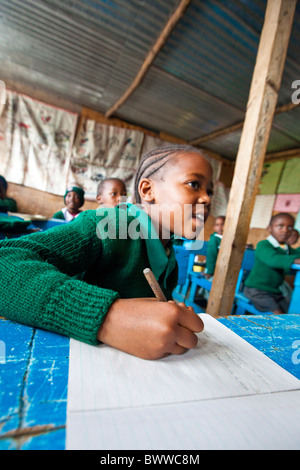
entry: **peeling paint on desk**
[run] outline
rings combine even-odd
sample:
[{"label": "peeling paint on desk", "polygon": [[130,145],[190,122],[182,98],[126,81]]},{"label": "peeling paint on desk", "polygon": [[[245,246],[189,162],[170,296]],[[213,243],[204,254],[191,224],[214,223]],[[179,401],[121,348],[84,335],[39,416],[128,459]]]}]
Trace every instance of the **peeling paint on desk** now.
[{"label": "peeling paint on desk", "polygon": [[[69,362],[69,339],[46,331],[17,324],[0,318],[0,341],[4,341],[6,348],[6,355],[4,363],[0,362],[0,449],[42,450],[46,449],[57,450],[63,450],[65,446],[68,372]],[[300,379],[300,365],[291,359],[296,350],[292,348],[296,340],[300,340],[300,314],[288,315],[256,316],[250,315],[225,317],[218,320],[294,375]]]},{"label": "peeling paint on desk", "polygon": [[0,338],[6,344],[6,355],[4,363],[0,365],[0,449],[64,449],[68,376],[69,350],[69,339],[53,333],[28,327],[4,320],[0,320],[1,331]]},{"label": "peeling paint on desk", "polygon": [[293,362],[293,355],[295,351],[293,344],[296,340],[300,340],[300,314],[284,314],[282,315],[252,315],[234,316],[218,318],[219,321],[243,338],[293,375],[300,379],[300,365]]}]

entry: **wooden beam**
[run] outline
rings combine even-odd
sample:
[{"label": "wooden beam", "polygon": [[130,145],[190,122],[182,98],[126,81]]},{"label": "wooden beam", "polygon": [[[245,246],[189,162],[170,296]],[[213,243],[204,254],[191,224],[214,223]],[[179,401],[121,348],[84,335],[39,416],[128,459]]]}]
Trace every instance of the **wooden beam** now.
[{"label": "wooden beam", "polygon": [[[202,143],[233,132],[242,128],[244,124],[244,120],[234,124],[197,138],[189,142],[190,145],[197,145],[202,144]],[[290,102],[286,104],[278,107],[277,107],[274,114],[279,114],[281,113],[290,111],[300,105],[300,103],[294,104],[296,103]]]},{"label": "wooden beam", "polygon": [[289,149],[275,152],[273,152],[267,153],[265,157],[265,161],[269,161],[284,160],[300,157],[300,147],[298,148]]},{"label": "wooden beam", "polygon": [[179,5],[169,19],[162,31],[156,42],[152,48],[147,55],[138,73],[133,81],[129,87],[125,92],[113,106],[105,113],[105,117],[108,118],[115,113],[116,110],[121,107],[124,103],[136,89],[139,86],[148,70],[153,62],[156,56],[165,43],[172,30],[183,15],[188,5],[190,4],[191,0],[181,0]]},{"label": "wooden beam", "polygon": [[237,280],[245,248],[252,213],[260,179],[277,99],[280,86],[296,3],[296,0],[268,0],[263,27],[260,40],[248,101],[243,130],[241,136],[229,201],[223,235],[217,260],[212,287],[206,311],[213,316],[225,316],[231,314]]}]

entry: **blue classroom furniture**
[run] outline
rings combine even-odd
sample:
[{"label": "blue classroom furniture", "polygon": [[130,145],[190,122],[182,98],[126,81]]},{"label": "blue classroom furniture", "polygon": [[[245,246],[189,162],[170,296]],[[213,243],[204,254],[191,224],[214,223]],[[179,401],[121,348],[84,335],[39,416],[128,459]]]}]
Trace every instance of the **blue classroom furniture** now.
[{"label": "blue classroom furniture", "polygon": [[291,300],[288,311],[289,314],[296,313],[300,313],[300,265],[294,263],[291,267],[291,272],[296,275],[295,276],[293,292]]},{"label": "blue classroom furniture", "polygon": [[[65,450],[66,429],[69,355],[69,339],[61,335],[22,325],[0,318],[0,450]],[[300,314],[288,315],[258,316],[231,316],[217,319],[296,377],[300,379]]]},{"label": "blue classroom furniture", "polygon": [[[196,273],[193,272],[193,268],[195,255],[201,255],[206,256],[207,252],[207,242],[203,242],[202,248],[198,249],[192,249],[192,243],[187,243],[182,246],[174,246],[175,254],[178,265],[178,278],[177,285],[172,294],[173,295],[173,299],[179,302],[183,302],[187,305],[191,305],[191,304],[187,297],[188,293],[190,289],[191,280],[191,276]],[[194,308],[197,313],[204,312],[199,306],[195,304]]]},{"label": "blue classroom furniture", "polygon": [[[50,218],[52,219],[45,219],[47,220],[39,219],[34,219],[34,217],[29,226],[28,224],[27,230],[32,229],[39,229],[42,231],[44,231],[55,226],[65,224],[66,222],[65,220]],[[0,211],[0,216],[9,217],[9,219],[14,220],[21,220],[19,221],[25,220],[21,217],[13,215],[9,215],[6,213],[1,213]],[[11,233],[9,234],[9,238],[17,238],[25,235],[24,231],[23,233]],[[6,233],[0,231],[0,240],[7,238]]]},{"label": "blue classroom furniture", "polygon": [[[244,254],[237,282],[235,295],[234,302],[234,313],[237,315],[242,315],[246,313],[250,313],[254,315],[260,315],[263,313],[256,309],[250,299],[247,298],[243,293],[244,282],[252,269],[254,264],[255,254],[255,250],[246,250]],[[273,315],[273,312],[263,312],[264,315],[270,314]]]},{"label": "blue classroom furniture", "polygon": [[[197,314],[205,311],[196,303],[195,299],[199,286],[210,291],[213,283],[200,272],[193,271],[194,260],[195,254],[200,254],[206,256],[207,252],[207,242],[204,242],[203,249],[196,251],[186,249],[186,246],[178,246],[174,247],[179,270],[178,284],[173,292],[173,298],[177,301],[183,302],[188,306],[192,306]],[[253,267],[255,255],[255,250],[245,250],[237,282],[232,314],[241,315],[247,314],[258,315],[273,315],[273,312],[262,312],[256,309],[251,301],[243,294],[244,282]],[[294,288],[292,299],[288,313],[300,313],[300,266],[295,264],[291,267],[296,273]]]}]

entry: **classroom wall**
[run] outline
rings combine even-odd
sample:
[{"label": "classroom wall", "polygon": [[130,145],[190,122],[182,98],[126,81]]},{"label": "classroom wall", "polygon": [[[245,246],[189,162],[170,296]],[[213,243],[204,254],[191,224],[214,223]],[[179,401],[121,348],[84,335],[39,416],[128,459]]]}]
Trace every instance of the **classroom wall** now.
[{"label": "classroom wall", "polygon": [[[173,136],[167,135],[162,133],[158,134],[124,122],[116,118],[107,119],[103,114],[87,108],[81,107],[76,104],[66,100],[61,96],[51,94],[36,87],[26,86],[15,82],[7,81],[6,86],[13,91],[26,94],[31,97],[45,102],[55,106],[63,108],[69,111],[76,112],[80,115],[77,128],[79,128],[82,119],[91,119],[106,124],[140,130],[150,135],[159,137],[164,140],[180,143],[185,143],[181,139],[177,139]],[[41,191],[9,182],[7,196],[14,198],[17,202],[19,212],[26,214],[38,214],[46,217],[50,217],[64,206],[63,197]],[[221,159],[218,155],[210,153],[214,158],[222,160],[222,169],[219,179],[228,188],[230,188],[232,181],[234,169],[234,163]],[[252,243],[255,248],[257,243],[268,236],[268,230],[259,228],[250,228],[247,243]],[[209,216],[205,226],[204,239],[208,240],[213,230],[214,220],[214,216]],[[82,209],[84,210],[98,208],[96,201],[86,201]]]}]

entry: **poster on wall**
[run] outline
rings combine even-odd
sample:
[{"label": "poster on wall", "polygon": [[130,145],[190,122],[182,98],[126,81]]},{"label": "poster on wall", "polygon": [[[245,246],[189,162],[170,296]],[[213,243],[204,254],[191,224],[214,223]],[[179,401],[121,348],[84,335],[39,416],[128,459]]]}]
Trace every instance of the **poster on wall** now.
[{"label": "poster on wall", "polygon": [[68,177],[68,185],[76,185],[82,187],[85,191],[85,199],[95,200],[98,183],[109,177],[121,178],[125,183],[128,190],[130,186],[140,159],[141,152],[144,136],[142,132],[130,129],[107,125],[88,119],[82,122],[81,127],[76,137],[72,152]]},{"label": "poster on wall", "polygon": [[298,212],[300,208],[300,194],[278,194],[276,198],[274,209],[274,211],[279,212],[298,213]]},{"label": "poster on wall", "polygon": [[261,228],[265,229],[268,227],[273,211],[276,195],[257,195],[255,201],[254,207],[250,224],[250,228]]},{"label": "poster on wall", "polygon": [[278,194],[287,193],[287,194],[296,193],[300,193],[300,177],[299,179],[300,171],[300,158],[293,158],[286,161],[284,168],[277,191]]},{"label": "poster on wall", "polygon": [[2,157],[0,161],[0,173],[6,176],[7,181],[58,195],[63,195],[66,188],[68,170],[78,115],[44,103],[19,93],[7,91],[7,102],[0,120],[0,151]]},{"label": "poster on wall", "polygon": [[259,186],[259,194],[275,194],[277,191],[277,189],[280,179],[285,162],[283,160],[276,162],[266,162],[263,167],[261,178]]},{"label": "poster on wall", "polygon": [[218,181],[217,180],[214,184],[214,194],[212,198],[211,207],[211,214],[213,217],[224,216],[226,215],[227,207],[229,199],[230,188],[227,188],[222,182]]}]

